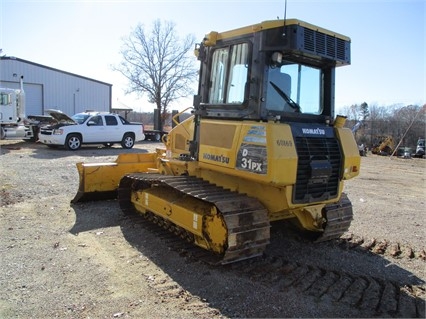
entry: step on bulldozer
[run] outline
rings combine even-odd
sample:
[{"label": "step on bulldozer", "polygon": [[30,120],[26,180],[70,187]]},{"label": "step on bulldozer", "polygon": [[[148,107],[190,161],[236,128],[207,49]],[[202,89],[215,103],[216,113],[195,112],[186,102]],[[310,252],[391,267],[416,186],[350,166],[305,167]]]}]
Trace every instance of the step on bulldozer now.
[{"label": "step on bulldozer", "polygon": [[120,154],[113,163],[76,163],[79,174],[79,189],[72,202],[117,198],[121,209],[126,214],[140,214],[216,256],[222,265],[262,255],[270,240],[270,227],[278,220],[292,220],[304,231],[314,235],[317,242],[340,237],[349,228],[353,215],[351,202],[343,191],[343,181],[358,176],[360,168],[360,156],[352,131],[344,126],[346,117],[334,114],[335,68],[350,64],[350,38],[296,19],[268,21],[224,32],[210,32],[195,48],[195,54],[200,63],[198,92],[194,97],[191,117],[179,123],[163,138],[164,146],[151,153]]}]

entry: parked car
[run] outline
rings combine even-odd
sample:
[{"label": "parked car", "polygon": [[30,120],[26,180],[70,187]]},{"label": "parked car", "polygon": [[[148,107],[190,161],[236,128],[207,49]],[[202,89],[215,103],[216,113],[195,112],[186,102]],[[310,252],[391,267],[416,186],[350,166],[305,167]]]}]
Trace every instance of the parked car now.
[{"label": "parked car", "polygon": [[145,136],[142,124],[131,123],[117,114],[100,112],[85,112],[76,114],[70,117],[58,110],[46,110],[45,112],[55,119],[57,123],[41,127],[38,136],[39,142],[51,147],[65,146],[68,150],[76,150],[80,148],[82,144],[102,144],[106,146],[111,146],[115,143],[120,143],[123,148],[129,149],[133,147],[135,142],[144,140]]}]

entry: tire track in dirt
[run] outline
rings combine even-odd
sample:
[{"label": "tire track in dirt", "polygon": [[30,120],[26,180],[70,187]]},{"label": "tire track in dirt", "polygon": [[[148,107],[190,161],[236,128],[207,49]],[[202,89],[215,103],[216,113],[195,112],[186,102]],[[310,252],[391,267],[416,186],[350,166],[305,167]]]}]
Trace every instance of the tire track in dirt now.
[{"label": "tire track in dirt", "polygon": [[315,266],[293,262],[281,257],[272,256],[263,259],[265,260],[247,261],[245,265],[234,265],[235,270],[265,285],[274,286],[279,291],[293,289],[302,292],[319,300],[343,303],[349,307],[371,312],[372,316],[406,317],[413,318],[425,318],[425,303],[424,299],[426,295],[424,286],[408,285],[401,286],[398,283],[369,276],[360,276],[341,271],[330,270]]},{"label": "tire track in dirt", "polygon": [[[261,257],[247,260],[221,267],[221,271],[230,271],[235,273],[239,276],[243,276],[262,285],[275,287],[277,291],[282,292],[294,291],[312,297],[321,302],[341,303],[352,309],[358,309],[368,313],[373,316],[425,318],[425,301],[426,293],[424,285],[405,285],[389,280],[368,276],[358,275],[343,271],[332,270],[321,267],[288,260],[288,258],[274,255],[269,256],[265,254]],[[177,252],[183,257],[194,262],[202,261],[210,265],[214,264],[218,260],[208,252],[172,234],[167,230],[141,217],[135,216],[129,218],[162,239],[170,249]],[[176,286],[171,278],[159,278],[152,281],[152,286],[159,295],[170,294],[180,299],[190,295]],[[347,239],[342,239],[343,243],[352,242]],[[341,249],[341,244],[334,249]]]},{"label": "tire track in dirt", "polygon": [[416,258],[421,260],[426,261],[426,253],[425,249],[417,249],[410,246],[402,244],[398,242],[392,242],[386,239],[378,239],[374,238],[366,239],[363,237],[350,233],[349,233],[339,238],[341,239],[336,240],[341,247],[348,249],[357,249],[370,252],[376,254],[389,256],[400,259],[401,258],[415,259]]},{"label": "tire track in dirt", "polygon": [[[197,296],[195,296],[185,289],[170,276],[159,268],[153,271],[148,262],[144,264],[139,264],[139,271],[148,285],[154,292],[158,296],[159,304],[167,304],[168,300],[173,299],[174,303],[178,303],[179,308],[192,314],[199,318],[211,318],[216,317],[220,314],[218,310],[210,307],[206,301]],[[185,240],[180,238],[154,223],[149,219],[136,215],[124,216],[123,223],[147,230],[152,236],[160,238],[167,243],[168,248],[181,253],[183,248],[190,244]]]}]

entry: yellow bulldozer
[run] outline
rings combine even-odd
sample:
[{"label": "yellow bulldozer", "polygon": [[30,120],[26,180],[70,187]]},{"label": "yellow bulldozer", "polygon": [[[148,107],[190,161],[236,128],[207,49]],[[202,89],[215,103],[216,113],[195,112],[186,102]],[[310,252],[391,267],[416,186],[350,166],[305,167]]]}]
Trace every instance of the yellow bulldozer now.
[{"label": "yellow bulldozer", "polygon": [[372,153],[375,154],[379,155],[388,156],[392,154],[395,148],[395,144],[392,136],[379,136],[376,138],[376,142],[373,146],[371,150]]},{"label": "yellow bulldozer", "polygon": [[344,126],[346,117],[334,115],[335,67],[350,64],[350,38],[296,19],[267,21],[224,32],[209,32],[194,50],[200,63],[198,94],[194,98],[191,117],[175,126],[163,140],[164,146],[151,153],[122,154],[112,163],[77,163],[80,181],[78,192],[72,202],[110,198],[116,198],[125,214],[140,214],[200,247],[209,251],[224,264],[262,255],[270,240],[270,227],[278,220],[294,220],[302,229],[315,235],[317,241],[337,238],[347,231],[353,217],[352,204],[343,192],[343,181],[358,176],[360,168],[360,156],[352,131]]}]

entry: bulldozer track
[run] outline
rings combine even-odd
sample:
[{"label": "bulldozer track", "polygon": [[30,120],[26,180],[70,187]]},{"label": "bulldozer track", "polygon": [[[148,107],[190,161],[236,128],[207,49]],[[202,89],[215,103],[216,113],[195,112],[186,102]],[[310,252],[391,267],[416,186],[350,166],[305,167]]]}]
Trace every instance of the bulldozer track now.
[{"label": "bulldozer track", "polygon": [[[332,270],[318,266],[291,261],[286,257],[265,253],[264,248],[269,241],[269,236],[263,244],[262,250],[256,250],[256,258],[245,258],[247,250],[241,249],[239,253],[243,252],[243,257],[235,264],[233,259],[230,264],[225,266],[220,271],[236,273],[262,285],[273,287],[279,292],[297,291],[322,302],[338,302],[369,316],[424,318],[426,290],[424,285],[406,284],[386,279],[354,274],[334,269]],[[132,223],[138,223],[164,241],[169,249],[174,251],[191,262],[202,262],[209,265],[228,264],[227,260],[223,263],[223,256],[218,256],[204,249],[194,245],[192,234],[151,213],[140,216],[134,215],[134,209],[129,200],[131,190],[149,187],[153,184],[171,186],[187,194],[209,198],[214,204],[234,196],[229,196],[229,191],[208,183],[203,180],[185,176],[178,179],[149,174],[131,174],[120,183],[119,194],[119,200],[120,206],[125,214],[132,219]],[[359,248],[375,254],[383,254],[389,245],[381,245],[379,241],[367,249],[361,247],[364,242],[352,234],[347,234],[341,238],[332,240],[330,245],[334,245],[334,249]],[[165,294],[166,285],[158,284],[154,288],[158,286],[158,294]],[[349,217],[337,218],[345,223]],[[238,194],[240,198],[245,198],[245,195]],[[176,294],[184,294],[180,289]],[[171,290],[177,289],[174,285]],[[248,251],[252,253],[251,246]]]},{"label": "bulldozer track", "polygon": [[[227,246],[225,252],[220,256],[212,256],[211,263],[216,262],[222,264],[230,263],[262,255],[269,242],[270,235],[269,230],[270,226],[267,211],[263,205],[256,199],[243,194],[228,190],[210,183],[202,179],[191,176],[168,176],[157,174],[135,173],[123,177],[118,188],[118,198],[120,206],[125,213],[135,213],[135,209],[130,201],[132,191],[161,186],[168,187],[181,192],[182,196],[192,196],[216,206],[227,226]],[[147,213],[147,218],[188,241],[193,242],[193,236],[190,232],[155,214]]]},{"label": "bulldozer track", "polygon": [[349,229],[353,216],[352,205],[346,194],[342,192],[341,198],[338,203],[327,205],[325,206],[324,211],[327,221],[325,226],[324,231],[318,238],[317,236],[316,242],[321,242],[330,240],[338,238],[344,234]]}]

